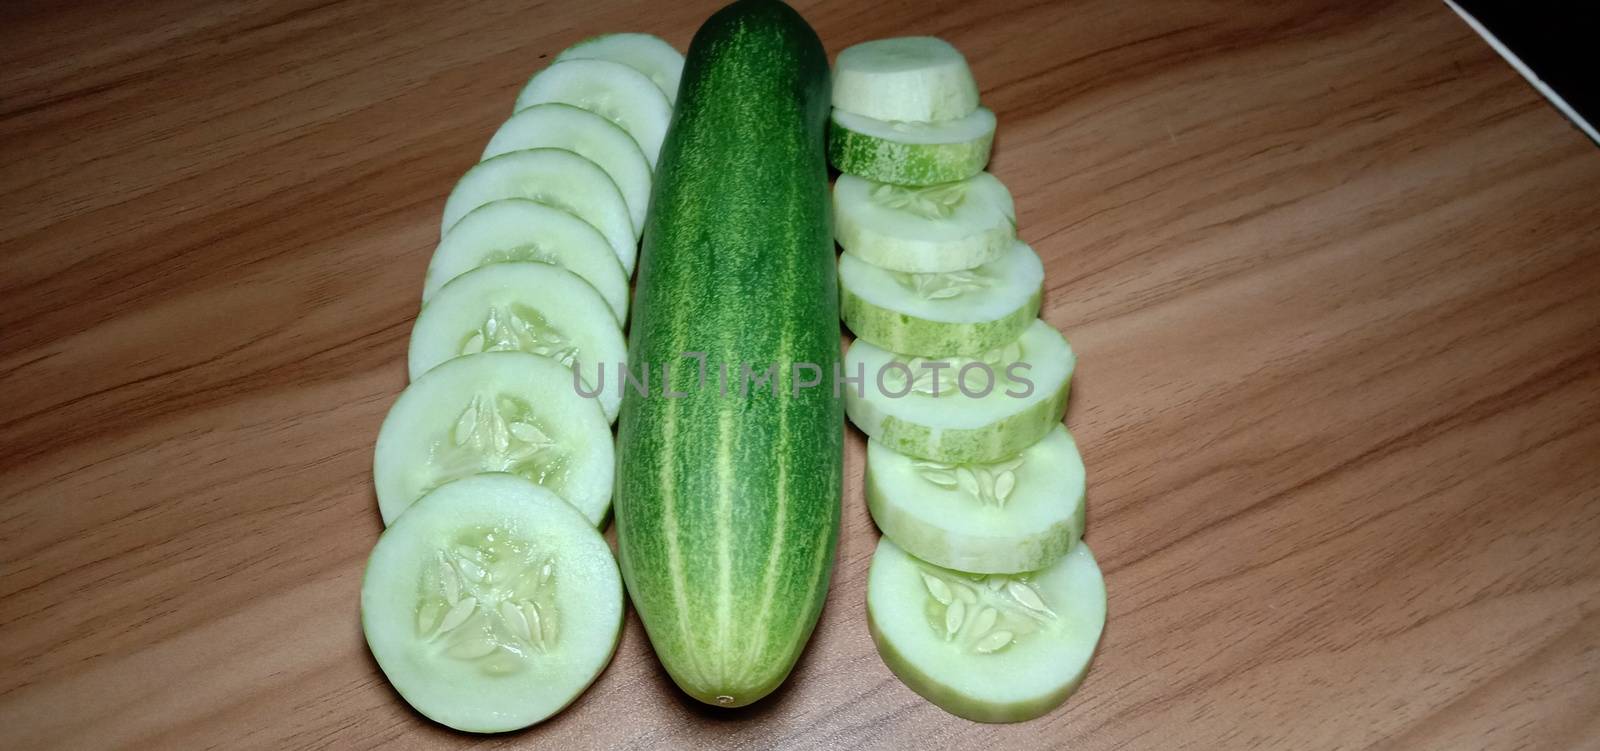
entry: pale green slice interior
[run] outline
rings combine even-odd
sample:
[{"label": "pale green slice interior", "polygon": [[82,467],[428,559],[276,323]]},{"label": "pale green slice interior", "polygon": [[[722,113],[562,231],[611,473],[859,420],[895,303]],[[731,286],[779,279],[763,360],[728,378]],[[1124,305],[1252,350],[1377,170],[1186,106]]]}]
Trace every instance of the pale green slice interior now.
[{"label": "pale green slice interior", "polygon": [[626,363],[626,342],[608,304],[586,281],[561,267],[539,262],[509,262],[488,265],[467,273],[446,284],[416,318],[411,338],[408,362],[412,380],[448,360],[481,352],[512,350],[547,356],[578,372],[586,387],[582,393],[598,401],[608,420],[616,419],[622,390],[604,380],[606,372],[615,375]]},{"label": "pale green slice interior", "polygon": [[683,55],[663,39],[650,34],[640,33],[612,33],[595,37],[578,43],[559,54],[556,60],[581,59],[601,59],[625,64],[645,74],[666,96],[669,102],[675,103],[685,59]]},{"label": "pale green slice interior", "polygon": [[591,160],[603,169],[621,192],[629,210],[635,235],[642,232],[652,181],[651,167],[639,146],[627,132],[601,116],[568,104],[548,103],[533,106],[518,112],[505,122],[490,139],[482,156],[485,160],[505,153],[534,148],[563,148]]},{"label": "pale green slice interior", "polygon": [[[975,357],[938,358],[947,368],[930,367],[926,358],[900,356],[859,339],[852,343],[845,356],[845,373],[852,377],[860,373],[866,377],[862,388],[845,390],[847,416],[862,431],[895,451],[924,459],[953,463],[994,462],[1013,456],[1044,437],[1062,419],[1075,358],[1066,340],[1048,324],[1035,319],[1015,342]],[[990,387],[989,372],[996,378]],[[958,378],[965,368],[966,379]]]},{"label": "pale green slice interior", "polygon": [[994,260],[1009,250],[1016,240],[1014,200],[1001,182],[985,171],[965,180],[919,188],[880,183],[847,174],[840,175],[834,186],[835,228],[836,238],[843,250],[884,269],[913,272],[951,271],[972,268]]},{"label": "pale green slice interior", "polygon": [[980,722],[1015,722],[1039,717],[1063,703],[1083,680],[1103,630],[1106,614],[1106,592],[1102,575],[1088,546],[1081,543],[1051,566],[1032,574],[983,576],[956,572],[915,559],[886,538],[879,541],[870,569],[867,595],[869,626],[881,657],[895,675],[910,688],[952,714]]},{"label": "pale green slice interior", "polygon": [[1019,455],[991,463],[954,464],[915,459],[889,449],[876,441],[869,441],[866,476],[866,496],[874,521],[888,538],[915,557],[947,568],[976,573],[1020,573],[1045,567],[1066,554],[1083,534],[1085,517],[1085,469],[1074,442],[1065,427],[1058,426]]},{"label": "pale green slice interior", "polygon": [[625,64],[601,59],[573,59],[559,60],[533,76],[518,95],[514,110],[520,111],[538,104],[554,102],[569,104],[596,113],[618,125],[633,136],[653,169],[672,114],[672,104],[659,87],[646,75]]},{"label": "pale green slice interior", "polygon": [[423,297],[425,304],[444,285],[462,274],[488,264],[513,261],[537,261],[561,266],[583,278],[605,299],[619,323],[626,320],[629,297],[629,282],[627,274],[613,249],[593,226],[566,211],[527,199],[513,198],[489,202],[471,211],[444,235],[431,259],[425,278]]},{"label": "pale green slice interior", "polygon": [[849,253],[839,255],[842,315],[846,324],[858,337],[895,352],[928,356],[977,353],[1000,346],[1016,338],[1039,313],[1044,271],[1037,254],[1028,246],[1017,241],[1002,257],[977,268],[950,272],[916,273],[891,271],[870,264]]},{"label": "pale green slice interior", "polygon": [[601,167],[576,153],[564,149],[538,148],[506,153],[481,162],[466,172],[447,198],[441,223],[441,238],[471,211],[490,202],[510,198],[529,199],[565,210],[593,226],[604,236],[627,273],[631,274],[637,250],[637,239],[626,202],[616,185]]},{"label": "pale green slice interior", "polygon": [[421,375],[400,394],[380,428],[374,455],[374,482],[384,522],[389,525],[426,492],[448,481],[483,472],[509,472],[546,486],[583,513],[595,525],[602,523],[609,509],[614,477],[614,451],[609,424],[597,400],[581,396],[575,373],[552,358],[515,351],[480,353],[450,360]]},{"label": "pale green slice interior", "polygon": [[839,109],[880,120],[937,121],[958,119],[972,113],[979,103],[978,88],[964,57],[950,44],[934,37],[899,37],[871,41],[855,45],[840,52],[833,68],[832,104]]},{"label": "pale green slice interior", "polygon": [[968,116],[957,120],[929,123],[878,120],[833,109],[828,138],[829,162],[840,171],[875,181],[907,186],[925,186],[968,179],[982,171],[989,160],[997,121],[992,111],[981,107]]},{"label": "pale green slice interior", "polygon": [[388,680],[408,703],[430,719],[459,730],[485,733],[511,731],[537,723],[566,707],[591,684],[609,662],[617,645],[623,612],[622,581],[607,544],[586,518],[548,490],[509,474],[474,475],[442,486],[425,496],[383,533],[368,560],[361,591],[362,624],[369,648]]}]

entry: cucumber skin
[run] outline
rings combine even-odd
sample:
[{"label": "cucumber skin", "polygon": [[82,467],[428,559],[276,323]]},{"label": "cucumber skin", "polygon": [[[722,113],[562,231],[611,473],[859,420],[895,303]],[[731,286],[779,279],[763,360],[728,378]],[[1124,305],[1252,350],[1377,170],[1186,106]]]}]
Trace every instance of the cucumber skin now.
[{"label": "cucumber skin", "polygon": [[[733,708],[755,701],[782,684],[811,634],[825,598],[838,534],[842,480],[843,406],[827,382],[840,357],[837,277],[831,235],[825,132],[830,100],[827,59],[817,35],[793,9],[772,0],[742,0],[715,13],[698,31],[689,49],[676,110],[663,147],[644,237],[630,341],[629,362],[693,372],[697,364],[680,353],[705,351],[712,374],[703,388],[673,386],[690,396],[665,399],[657,383],[646,397],[628,389],[619,420],[616,513],[620,563],[630,595],[661,664],[685,692],[709,704]],[[781,373],[777,398],[766,392],[721,397],[714,374],[719,363],[760,368],[815,362],[824,372],[824,384],[791,397],[789,373]]]},{"label": "cucumber skin", "polygon": [[1042,292],[1036,292],[1021,306],[1001,318],[991,321],[961,323],[937,321],[921,318],[876,305],[841,287],[842,320],[855,336],[891,352],[928,357],[942,357],[977,354],[1002,346],[1018,338],[1037,317],[1041,306]]},{"label": "cucumber skin", "polygon": [[884,413],[851,389],[845,392],[846,408],[850,421],[871,438],[900,453],[917,458],[955,464],[995,462],[1016,455],[1041,439],[1064,418],[1071,385],[1070,376],[1055,392],[1020,412],[983,427],[970,429],[936,429],[906,421]]},{"label": "cucumber skin", "polygon": [[902,143],[854,131],[830,121],[828,148],[830,163],[839,171],[880,182],[908,186],[925,186],[968,179],[982,171],[989,160],[994,135],[992,131],[980,139],[961,143],[927,144]]}]

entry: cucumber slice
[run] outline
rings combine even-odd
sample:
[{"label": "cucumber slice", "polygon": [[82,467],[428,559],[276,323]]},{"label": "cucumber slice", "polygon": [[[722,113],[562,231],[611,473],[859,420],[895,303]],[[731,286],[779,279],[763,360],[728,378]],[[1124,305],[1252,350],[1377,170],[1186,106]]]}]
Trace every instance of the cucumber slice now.
[{"label": "cucumber slice", "polygon": [[[846,414],[867,436],[900,453],[927,460],[957,464],[998,461],[1016,455],[1043,438],[1063,417],[1076,358],[1067,342],[1051,325],[1035,320],[1015,342],[976,358],[956,357],[933,360],[897,355],[860,339],[852,343],[845,357],[846,376],[864,375],[862,385],[845,391]],[[960,372],[967,368],[965,392],[960,389]],[[994,373],[992,389],[989,381],[985,373]]]},{"label": "cucumber slice", "polygon": [[573,372],[551,358],[522,352],[504,351],[476,354],[447,361],[413,381],[393,404],[380,429],[374,455],[374,481],[383,522],[390,524],[426,492],[448,481],[483,472],[510,472],[549,488],[584,514],[596,526],[605,520],[614,480],[614,451],[608,423],[597,401],[578,395]]},{"label": "cucumber slice", "polygon": [[1039,312],[1044,272],[1037,254],[1028,246],[1017,241],[1006,256],[971,270],[917,274],[884,270],[847,253],[840,256],[841,314],[846,325],[860,338],[896,353],[929,356],[966,355],[993,349],[1016,339]]},{"label": "cucumber slice", "polygon": [[1043,569],[1068,552],[1083,534],[1085,518],[1085,469],[1073,439],[1065,428],[1057,425],[1044,438],[1015,457],[992,464],[948,464],[915,459],[896,452],[875,441],[869,441],[866,477],[866,496],[873,519],[888,538],[914,557],[948,568],[969,572],[1011,574]]},{"label": "cucumber slice", "polygon": [[465,173],[446,200],[441,226],[441,237],[457,224],[467,213],[489,202],[509,198],[526,198],[564,210],[594,226],[607,240],[627,273],[631,274],[637,250],[637,240],[625,199],[606,172],[593,162],[571,151],[553,148],[537,148],[502,154],[479,163]]},{"label": "cucumber slice", "polygon": [[654,35],[642,33],[613,33],[599,36],[581,42],[558,54],[557,61],[572,59],[600,59],[625,64],[645,74],[666,96],[669,102],[675,104],[685,57],[664,40]]},{"label": "cucumber slice", "polygon": [[368,560],[361,588],[362,624],[368,646],[388,680],[411,706],[434,721],[459,730],[487,733],[510,731],[538,723],[566,707],[592,683],[613,657],[621,628],[623,605],[621,578],[606,541],[583,516],[546,489],[510,474],[482,474],[448,483],[429,493],[383,533]]},{"label": "cucumber slice", "polygon": [[845,111],[885,121],[942,121],[959,119],[972,113],[979,104],[978,89],[965,59],[952,45],[933,37],[899,37],[872,41],[852,46],[840,52],[833,68],[832,106]]},{"label": "cucumber slice", "polygon": [[508,262],[489,265],[465,274],[445,285],[416,318],[409,346],[410,377],[414,380],[445,361],[479,352],[512,350],[547,356],[577,371],[586,386],[584,394],[594,394],[608,420],[615,421],[621,398],[621,388],[605,388],[604,370],[625,367],[626,346],[621,329],[604,299],[580,277],[557,266],[536,262]]},{"label": "cucumber slice", "polygon": [[917,560],[883,537],[877,547],[870,567],[867,598],[869,629],[882,659],[895,675],[911,689],[953,715],[980,722],[1015,722],[1039,717],[1063,703],[1078,686],[1086,672],[1105,626],[1106,592],[1103,578],[1089,546],[1082,544],[1045,570],[1017,576],[963,574]]},{"label": "cucumber slice", "polygon": [[911,188],[874,182],[850,175],[840,175],[835,184],[834,195],[836,240],[844,250],[874,265],[896,271],[927,273],[964,270],[982,265],[1000,257],[1016,241],[1015,212],[1012,196],[1002,183],[987,172],[982,172],[964,181],[921,188]]},{"label": "cucumber slice", "polygon": [[989,160],[997,120],[991,110],[981,107],[968,116],[956,120],[928,123],[878,120],[836,109],[832,113],[828,144],[830,161],[839,171],[880,182],[911,186],[924,186],[964,180],[981,172]]},{"label": "cucumber slice", "polygon": [[672,113],[672,105],[665,94],[644,74],[625,64],[599,59],[569,59],[556,62],[533,76],[518,95],[514,109],[518,112],[538,104],[555,102],[568,104],[596,113],[618,125],[634,138],[653,169]]},{"label": "cucumber slice", "polygon": [[619,189],[629,210],[635,236],[642,231],[650,194],[652,175],[650,166],[639,146],[627,132],[599,115],[567,104],[549,103],[534,106],[516,113],[502,125],[490,140],[482,156],[485,160],[508,152],[545,147],[566,149],[592,161],[603,169]]},{"label": "cucumber slice", "polygon": [[464,273],[488,264],[512,261],[537,261],[554,264],[570,270],[588,282],[607,302],[619,323],[626,321],[629,292],[627,272],[605,238],[591,225],[566,211],[527,199],[512,198],[489,202],[471,211],[444,235],[434,253],[426,273],[423,296],[425,303],[447,283]]}]

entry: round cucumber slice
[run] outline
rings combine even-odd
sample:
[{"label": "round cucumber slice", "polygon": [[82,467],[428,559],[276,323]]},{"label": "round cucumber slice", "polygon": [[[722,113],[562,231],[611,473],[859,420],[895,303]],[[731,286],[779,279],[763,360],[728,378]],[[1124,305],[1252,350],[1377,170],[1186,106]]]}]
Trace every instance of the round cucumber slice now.
[{"label": "round cucumber slice", "polygon": [[607,543],[583,516],[548,490],[510,474],[482,474],[448,483],[427,494],[381,535],[368,561],[361,590],[362,625],[369,648],[386,677],[406,701],[428,718],[458,730],[486,733],[510,731],[536,724],[566,707],[591,684],[610,661],[618,642],[623,612],[622,581]]},{"label": "round cucumber slice", "polygon": [[471,211],[444,235],[431,258],[425,279],[423,298],[425,304],[447,283],[464,273],[488,264],[515,261],[537,261],[561,266],[583,278],[606,300],[619,323],[625,321],[629,299],[628,276],[616,254],[603,236],[591,225],[566,211],[527,199],[512,198],[489,202]]},{"label": "round cucumber slice", "polygon": [[490,140],[482,156],[486,160],[505,153],[534,148],[559,148],[568,150],[592,161],[603,169],[620,191],[629,210],[635,236],[642,231],[650,194],[652,175],[651,168],[639,146],[627,132],[599,115],[567,104],[549,103],[532,106],[515,114],[503,124]]},{"label": "round cucumber slice", "polygon": [[514,351],[480,353],[450,360],[418,377],[400,394],[381,426],[375,447],[374,478],[379,505],[385,524],[391,524],[424,493],[451,480],[484,472],[509,472],[545,486],[578,509],[595,525],[601,524],[608,512],[614,478],[614,450],[608,423],[598,401],[578,395],[573,372],[549,357]]},{"label": "round cucumber slice", "polygon": [[1052,564],[1071,549],[1083,533],[1085,518],[1085,468],[1072,438],[1064,426],[1056,426],[1043,439],[1016,456],[996,463],[954,464],[918,460],[896,452],[875,441],[869,441],[866,477],[866,496],[873,519],[887,538],[915,557],[944,567],[967,572],[1011,574],[1037,570]]},{"label": "round cucumber slice", "polygon": [[836,240],[845,251],[884,269],[916,273],[931,273],[971,269],[999,258],[1016,241],[1015,212],[1012,196],[1001,182],[985,171],[965,180],[921,188],[898,186],[843,174],[835,182],[834,195]]},{"label": "round cucumber slice", "polygon": [[898,37],[867,42],[844,49],[837,57],[833,72],[832,103],[838,109],[876,119],[890,121],[942,121],[959,119],[972,113],[979,104],[978,88],[964,57],[950,44],[934,37]]},{"label": "round cucumber slice", "polygon": [[1024,575],[976,575],[959,573],[915,559],[884,537],[877,547],[870,567],[867,599],[869,629],[882,659],[895,675],[911,689],[953,715],[980,722],[1015,722],[1039,717],[1063,703],[1078,686],[1086,672],[1105,626],[1106,592],[1103,577],[1088,546],[1082,543],[1047,569]]},{"label": "round cucumber slice", "polygon": [[416,318],[409,346],[409,373],[413,381],[444,362],[475,353],[512,350],[547,356],[578,372],[586,387],[583,392],[598,400],[609,422],[616,420],[622,389],[605,387],[603,371],[624,367],[627,352],[621,329],[604,299],[580,277],[557,266],[536,262],[508,262],[488,265],[465,274],[445,285]]},{"label": "round cucumber slice", "polygon": [[879,182],[910,186],[924,186],[964,180],[981,172],[989,160],[997,120],[991,110],[980,107],[971,114],[957,120],[929,123],[878,120],[836,109],[832,113],[828,145],[830,161],[839,171]]},{"label": "round cucumber slice", "polygon": [[559,60],[533,76],[518,95],[514,110],[518,112],[538,104],[555,102],[568,104],[593,112],[618,125],[635,139],[653,170],[672,114],[672,103],[648,76],[622,63],[599,59],[568,59]]},{"label": "round cucumber slice", "polygon": [[572,59],[600,59],[625,64],[645,74],[666,96],[670,103],[675,103],[685,59],[683,55],[664,40],[654,35],[641,33],[613,33],[599,36],[580,42],[559,54],[556,61]]},{"label": "round cucumber slice", "polygon": [[1044,271],[1036,252],[1020,241],[1003,257],[974,269],[949,272],[913,273],[884,270],[847,253],[839,257],[842,319],[857,337],[897,353],[927,356],[968,355],[992,349],[1016,339],[1039,312]]},{"label": "round cucumber slice", "polygon": [[997,462],[1016,455],[1043,438],[1063,417],[1076,358],[1066,340],[1050,325],[1036,320],[1012,343],[974,358],[954,357],[935,360],[897,355],[858,338],[845,354],[845,375],[864,375],[860,389],[851,388],[845,391],[846,414],[867,436],[900,453],[927,460],[957,464]]},{"label": "round cucumber slice", "polygon": [[471,211],[492,201],[510,198],[526,198],[564,210],[593,225],[606,239],[627,272],[631,274],[637,250],[637,240],[625,199],[607,173],[593,162],[571,151],[554,148],[537,148],[506,153],[481,162],[465,172],[447,199],[441,225],[441,238]]}]

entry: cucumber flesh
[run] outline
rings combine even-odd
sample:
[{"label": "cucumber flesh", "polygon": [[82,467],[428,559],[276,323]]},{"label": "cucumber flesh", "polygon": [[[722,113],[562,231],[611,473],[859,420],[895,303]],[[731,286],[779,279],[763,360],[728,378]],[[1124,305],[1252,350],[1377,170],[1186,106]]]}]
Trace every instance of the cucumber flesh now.
[{"label": "cucumber flesh", "polygon": [[1044,269],[1036,253],[1028,246],[1017,241],[1001,258],[971,270],[917,274],[884,270],[847,253],[839,257],[842,319],[857,337],[896,353],[926,356],[966,355],[984,352],[1015,340],[1039,314]]},{"label": "cucumber flesh", "polygon": [[844,49],[837,57],[833,73],[832,106],[845,111],[885,121],[942,121],[959,119],[972,113],[979,105],[978,89],[965,59],[952,45],[933,37],[898,37],[867,42]]},{"label": "cucumber flesh", "polygon": [[465,274],[445,285],[416,318],[410,342],[409,368],[412,381],[446,361],[475,353],[511,350],[546,356],[576,370],[586,386],[584,394],[594,394],[608,420],[615,421],[622,390],[604,381],[605,370],[615,373],[626,362],[626,344],[620,327],[606,302],[589,284],[571,272],[554,265],[537,262],[507,262],[488,265]]},{"label": "cucumber flesh", "polygon": [[566,149],[592,161],[603,169],[619,189],[628,207],[635,236],[641,232],[648,203],[652,177],[650,164],[633,138],[615,124],[596,114],[567,104],[549,103],[534,106],[518,112],[505,122],[490,140],[482,156],[484,160],[509,152],[535,148],[557,148]]},{"label": "cucumber flesh", "polygon": [[535,105],[554,102],[568,104],[596,113],[618,125],[634,138],[653,169],[672,114],[672,105],[665,94],[644,74],[625,64],[599,59],[569,59],[557,61],[533,76],[518,95],[514,110],[519,112]]},{"label": "cucumber flesh", "polygon": [[637,239],[625,199],[611,178],[595,163],[571,151],[554,148],[537,148],[506,153],[481,162],[465,172],[447,199],[441,224],[441,238],[471,211],[492,201],[510,198],[526,198],[564,210],[593,225],[606,239],[627,272],[631,274],[637,251]]},{"label": "cucumber flesh", "polygon": [[876,441],[869,441],[866,477],[866,497],[874,520],[887,538],[915,557],[948,568],[967,572],[1011,574],[1043,569],[1067,553],[1082,536],[1085,519],[1085,469],[1074,442],[1065,427],[1056,426],[1044,438],[1015,457],[990,464],[949,464],[916,459],[897,453]]},{"label": "cucumber flesh", "polygon": [[447,361],[413,381],[393,404],[380,429],[374,456],[374,482],[384,523],[391,524],[424,493],[451,480],[484,472],[509,472],[547,487],[583,513],[593,524],[600,525],[608,512],[614,478],[614,451],[608,423],[597,401],[578,395],[572,372],[552,358],[515,351],[477,353]]},{"label": "cucumber flesh", "polygon": [[623,604],[620,574],[604,539],[581,514],[546,489],[510,474],[482,474],[448,483],[429,493],[383,533],[368,559],[361,590],[362,625],[369,648],[388,680],[411,706],[434,721],[459,730],[486,733],[510,731],[536,724],[566,707],[591,684],[613,657],[621,627]]},{"label": "cucumber flesh", "polygon": [[[845,390],[846,412],[852,422],[868,436],[894,451],[922,459],[949,463],[996,462],[1018,454],[1041,439],[1063,419],[1075,358],[1066,340],[1050,325],[1036,319],[1015,342],[977,357],[956,357],[933,360],[894,354],[858,338],[846,352],[844,373],[849,376],[864,375],[863,387]],[[968,368],[963,393],[958,371]],[[985,372],[995,374],[993,386],[984,393],[990,383]]]},{"label": "cucumber flesh", "polygon": [[675,104],[685,57],[664,40],[654,35],[641,33],[613,33],[599,36],[578,43],[559,54],[556,61],[575,59],[600,59],[625,64],[645,74],[666,96],[668,101]]},{"label": "cucumber flesh", "polygon": [[424,304],[447,283],[464,273],[488,264],[512,261],[537,261],[561,266],[583,278],[605,299],[619,324],[626,320],[629,292],[627,272],[605,238],[591,225],[566,211],[527,199],[513,198],[489,202],[471,211],[444,235],[433,255],[426,274],[423,296]]},{"label": "cucumber flesh", "polygon": [[829,145],[830,162],[840,171],[879,182],[910,186],[924,186],[964,180],[981,172],[989,160],[997,120],[991,110],[981,107],[968,116],[955,120],[931,123],[878,120],[835,109],[830,126]]},{"label": "cucumber flesh", "polygon": [[959,573],[915,559],[884,537],[874,553],[868,581],[868,624],[880,656],[895,675],[911,689],[952,714],[979,722],[1015,722],[1039,717],[1063,703],[1082,681],[1103,631],[1106,614],[1106,593],[1103,577],[1088,546],[1081,543],[1053,565],[1032,574],[983,576]]},{"label": "cucumber flesh", "polygon": [[847,252],[879,267],[900,272],[931,273],[970,269],[993,261],[1009,250],[1016,240],[1015,209],[1010,193],[1000,181],[985,171],[965,180],[921,188],[905,187],[871,181],[851,175],[839,175],[834,190],[837,243]]}]

